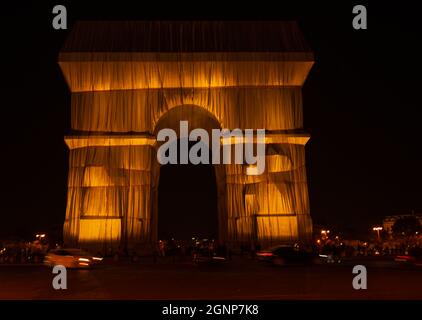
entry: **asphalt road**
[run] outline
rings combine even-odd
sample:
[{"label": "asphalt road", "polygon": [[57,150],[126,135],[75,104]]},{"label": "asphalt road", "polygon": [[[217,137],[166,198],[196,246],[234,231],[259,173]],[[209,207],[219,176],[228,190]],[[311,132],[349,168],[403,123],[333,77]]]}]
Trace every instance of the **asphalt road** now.
[{"label": "asphalt road", "polygon": [[[91,270],[68,270],[67,290],[54,290],[52,286],[53,275],[51,268],[31,265],[20,266],[0,265],[0,299],[206,299],[355,299],[422,299],[422,268],[407,267],[384,261],[351,261],[338,265],[330,265],[277,267],[269,266],[247,259],[236,259],[224,265],[213,267],[199,267],[189,263],[132,263],[128,262],[108,263]],[[354,264],[366,265],[368,273],[368,290],[354,290],[352,286],[353,275],[352,270]]]}]

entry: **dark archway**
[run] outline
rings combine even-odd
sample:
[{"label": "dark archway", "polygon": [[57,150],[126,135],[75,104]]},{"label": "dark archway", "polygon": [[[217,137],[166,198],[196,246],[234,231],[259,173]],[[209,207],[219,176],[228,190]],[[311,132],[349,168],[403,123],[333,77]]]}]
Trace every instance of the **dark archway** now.
[{"label": "dark archway", "polygon": [[[171,164],[157,166],[158,174],[156,220],[157,239],[167,239],[172,237],[182,240],[188,240],[194,237],[221,239],[222,233],[226,228],[221,225],[221,213],[219,209],[219,202],[216,172],[216,166],[209,164]],[[192,105],[182,105],[170,109],[159,121],[155,129],[155,133],[164,128],[172,128],[179,136],[179,126],[181,120],[189,122],[189,131],[198,128],[204,129],[211,135],[212,128],[220,128],[220,124],[213,114],[201,107]],[[180,140],[176,140],[178,156],[180,162],[179,146]],[[190,149],[196,142],[188,142]],[[209,150],[209,159],[211,164],[211,150]]]},{"label": "dark archway", "polygon": [[158,192],[158,239],[167,239],[173,237],[180,240],[189,240],[192,236],[203,238],[218,238],[218,223],[217,190],[215,172],[214,166],[210,164],[200,164],[198,165],[188,164],[161,165]]}]

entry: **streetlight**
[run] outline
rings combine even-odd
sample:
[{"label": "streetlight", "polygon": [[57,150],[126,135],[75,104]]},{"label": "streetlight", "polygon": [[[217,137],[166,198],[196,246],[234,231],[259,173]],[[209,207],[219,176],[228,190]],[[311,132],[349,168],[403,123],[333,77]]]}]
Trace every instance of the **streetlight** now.
[{"label": "streetlight", "polygon": [[36,240],[41,241],[42,239],[46,239],[46,234],[42,233],[44,234],[37,234],[35,235],[36,239]]},{"label": "streetlight", "polygon": [[327,239],[330,232],[330,230],[321,230],[321,235],[322,239],[325,239],[323,240]]},{"label": "streetlight", "polygon": [[373,227],[373,231],[376,231],[377,233],[378,240],[380,240],[380,232],[383,228],[379,226],[375,226],[377,227]]}]

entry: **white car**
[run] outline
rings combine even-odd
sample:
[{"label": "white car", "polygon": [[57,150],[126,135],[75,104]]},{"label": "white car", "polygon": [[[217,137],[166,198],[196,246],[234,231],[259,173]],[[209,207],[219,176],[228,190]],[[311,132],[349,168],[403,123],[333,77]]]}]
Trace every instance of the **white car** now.
[{"label": "white car", "polygon": [[50,266],[58,265],[62,265],[67,268],[89,268],[103,260],[101,257],[96,257],[82,250],[78,249],[56,249],[48,252],[44,259],[44,264]]}]

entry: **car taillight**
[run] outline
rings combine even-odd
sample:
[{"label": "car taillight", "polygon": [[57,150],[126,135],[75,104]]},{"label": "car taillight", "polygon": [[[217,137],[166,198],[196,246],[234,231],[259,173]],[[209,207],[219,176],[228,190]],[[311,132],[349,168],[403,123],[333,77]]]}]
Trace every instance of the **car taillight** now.
[{"label": "car taillight", "polygon": [[398,256],[394,259],[399,262],[408,261],[412,260],[412,257],[405,255],[401,255],[403,256]]},{"label": "car taillight", "polygon": [[258,252],[257,255],[263,257],[268,257],[273,256],[273,253],[269,252]]}]

